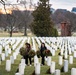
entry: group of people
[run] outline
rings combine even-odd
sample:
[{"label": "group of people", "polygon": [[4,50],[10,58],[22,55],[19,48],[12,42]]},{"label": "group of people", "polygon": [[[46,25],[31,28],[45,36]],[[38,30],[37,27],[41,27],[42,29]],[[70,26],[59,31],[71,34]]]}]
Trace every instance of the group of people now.
[{"label": "group of people", "polygon": [[[28,60],[29,58],[30,65],[30,67],[32,63],[31,56],[30,58],[28,54],[31,49],[31,45],[29,43],[25,43],[26,55],[25,57],[24,55],[25,62],[27,66],[28,64]],[[43,53],[43,51],[47,49],[47,46],[46,48],[45,43],[42,43],[40,49],[42,59],[40,60],[42,60],[41,63],[43,65],[45,65],[45,57]]]}]

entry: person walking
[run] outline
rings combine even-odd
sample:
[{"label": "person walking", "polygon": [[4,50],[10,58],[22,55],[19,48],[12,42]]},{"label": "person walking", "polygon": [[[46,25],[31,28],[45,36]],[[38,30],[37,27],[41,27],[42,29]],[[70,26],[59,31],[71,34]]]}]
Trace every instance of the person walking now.
[{"label": "person walking", "polygon": [[29,43],[25,43],[25,45],[26,55],[24,57],[26,65],[28,65],[28,58],[30,62],[30,67],[32,63],[31,60],[31,56],[30,58],[28,54],[31,49],[31,45]]}]

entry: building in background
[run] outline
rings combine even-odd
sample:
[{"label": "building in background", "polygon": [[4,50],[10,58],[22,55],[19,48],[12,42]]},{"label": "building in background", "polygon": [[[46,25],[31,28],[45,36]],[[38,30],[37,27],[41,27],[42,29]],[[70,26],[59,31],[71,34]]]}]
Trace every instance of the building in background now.
[{"label": "building in background", "polygon": [[62,22],[61,25],[61,36],[63,37],[67,36],[71,36],[71,27],[70,23],[66,22]]}]

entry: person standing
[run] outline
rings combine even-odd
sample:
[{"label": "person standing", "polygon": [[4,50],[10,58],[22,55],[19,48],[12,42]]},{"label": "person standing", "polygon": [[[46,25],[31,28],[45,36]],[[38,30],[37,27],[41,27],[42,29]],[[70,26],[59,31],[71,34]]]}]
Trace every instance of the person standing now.
[{"label": "person standing", "polygon": [[41,64],[44,65],[45,65],[45,57],[43,53],[43,51],[47,49],[44,42],[43,44],[42,42],[40,49],[42,59]]}]

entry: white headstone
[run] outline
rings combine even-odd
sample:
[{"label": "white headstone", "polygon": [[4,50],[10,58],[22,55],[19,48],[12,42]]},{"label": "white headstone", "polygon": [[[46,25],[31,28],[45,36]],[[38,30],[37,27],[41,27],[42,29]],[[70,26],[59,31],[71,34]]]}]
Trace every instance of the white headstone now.
[{"label": "white headstone", "polygon": [[55,50],[52,50],[52,56],[55,56]]},{"label": "white headstone", "polygon": [[40,63],[37,63],[35,67],[35,75],[40,75]]},{"label": "white headstone", "polygon": [[16,58],[16,53],[14,51],[13,55],[15,61]]},{"label": "white headstone", "polygon": [[19,73],[15,73],[15,75],[22,75]]},{"label": "white headstone", "polygon": [[70,47],[69,50],[69,54],[72,54],[71,49]]},{"label": "white headstone", "polygon": [[6,60],[6,71],[9,71],[7,72],[11,71],[11,61],[10,60]]},{"label": "white headstone", "polygon": [[5,56],[8,57],[8,50],[5,50]]},{"label": "white headstone", "polygon": [[2,46],[0,44],[0,54],[2,54]]},{"label": "white headstone", "polygon": [[55,71],[54,75],[60,75],[60,70],[58,69],[56,70]]},{"label": "white headstone", "polygon": [[62,65],[63,63],[63,61],[62,56],[59,56],[59,65]]},{"label": "white headstone", "polygon": [[47,65],[50,66],[51,66],[51,57],[49,55],[47,58]]},{"label": "white headstone", "polygon": [[45,60],[47,63],[47,57],[45,55]]},{"label": "white headstone", "polygon": [[25,65],[24,66],[25,69],[26,64],[25,63],[25,59],[21,59],[21,64]]},{"label": "white headstone", "polygon": [[76,51],[74,51],[74,58],[76,58]]},{"label": "white headstone", "polygon": [[21,59],[21,63],[25,64],[25,59]]},{"label": "white headstone", "polygon": [[76,68],[72,68],[71,71],[71,75],[76,75]]},{"label": "white headstone", "polygon": [[69,56],[69,63],[72,64],[73,64],[73,56]]},{"label": "white headstone", "polygon": [[20,75],[24,75],[24,71],[25,67],[24,69],[24,64],[19,64],[19,71]]},{"label": "white headstone", "polygon": [[64,72],[68,72],[68,60],[64,60]]},{"label": "white headstone", "polygon": [[38,58],[35,54],[34,59],[34,65],[35,67],[38,62],[39,64]]},{"label": "white headstone", "polygon": [[50,68],[50,72],[51,74],[55,73],[55,62],[53,61],[52,60]]},{"label": "white headstone", "polygon": [[76,45],[74,45],[74,49],[76,50]]},{"label": "white headstone", "polygon": [[63,55],[63,49],[61,49],[61,55]]},{"label": "white headstone", "polygon": [[68,57],[67,51],[65,51],[64,56],[65,59],[69,58]]},{"label": "white headstone", "polygon": [[11,54],[11,48],[9,48],[8,51],[9,54]]},{"label": "white headstone", "polygon": [[2,59],[3,62],[5,59],[5,53],[2,53],[2,57],[1,55]]},{"label": "white headstone", "polygon": [[14,64],[14,57],[12,56],[10,56],[11,64]]},{"label": "white headstone", "polygon": [[74,47],[72,45],[72,52],[74,52]]}]

